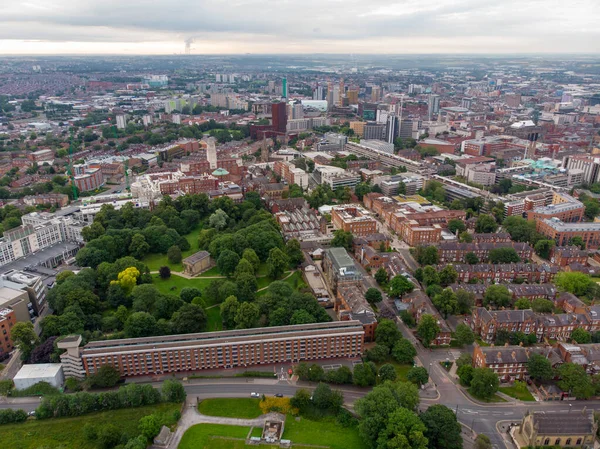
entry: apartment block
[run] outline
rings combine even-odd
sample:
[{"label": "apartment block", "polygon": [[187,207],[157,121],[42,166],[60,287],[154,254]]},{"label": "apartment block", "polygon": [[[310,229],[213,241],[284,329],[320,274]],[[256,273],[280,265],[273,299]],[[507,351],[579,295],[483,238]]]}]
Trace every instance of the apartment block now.
[{"label": "apartment block", "polygon": [[369,303],[365,298],[363,289],[352,286],[339,286],[337,294],[334,309],[339,320],[342,321],[355,320],[361,323],[365,332],[364,337],[365,342],[371,342],[375,340],[375,331],[377,327],[377,321],[375,313]]},{"label": "apartment block", "polygon": [[566,223],[577,223],[583,220],[585,209],[585,205],[568,194],[554,192],[552,203],[546,206],[538,206],[531,210],[527,211],[527,219],[531,221],[533,220],[537,222],[541,220],[554,218]]},{"label": "apartment block", "polygon": [[14,348],[13,342],[11,338],[11,329],[17,321],[15,313],[12,309],[8,308],[0,308],[0,360],[4,360],[4,359]]},{"label": "apartment block", "polygon": [[519,346],[489,347],[483,347],[475,344],[473,355],[473,365],[477,368],[490,368],[503,381],[523,380],[527,377],[528,373],[527,367],[530,357],[534,354],[542,355],[549,360],[553,366],[556,366],[562,361],[560,356],[554,348],[527,348]]},{"label": "apartment block", "polygon": [[556,247],[552,248],[550,255],[550,262],[556,265],[564,267],[568,266],[575,263],[587,265],[588,257],[588,252],[577,247],[573,246],[568,246],[564,247]]},{"label": "apartment block", "polygon": [[342,285],[353,285],[357,286],[359,282],[363,279],[362,274],[355,262],[349,255],[346,249],[337,247],[325,250],[323,257],[323,271],[327,279],[332,290],[336,291]]},{"label": "apartment block", "polygon": [[517,253],[522,261],[532,259],[533,250],[529,244],[521,242],[469,243],[449,242],[443,242],[438,246],[439,262],[463,262],[467,253],[474,253],[480,261],[488,261],[490,250],[502,248],[513,248]]},{"label": "apartment block", "polygon": [[89,342],[80,351],[80,364],[87,375],[95,374],[100,367],[107,364],[116,368],[123,377],[197,371],[207,369],[219,369],[287,363],[297,363],[301,361],[331,359],[342,357],[360,357],[363,351],[364,331],[362,324],[354,320],[335,322],[237,330],[190,334]]},{"label": "apartment block", "polygon": [[[517,264],[455,264],[453,265],[458,274],[458,281],[465,283],[475,280],[479,282],[487,282],[502,283],[523,279],[529,282],[539,282],[537,283],[551,282],[559,271],[557,266],[546,264],[531,264],[519,263]],[[446,265],[444,264],[438,266],[440,270]]]},{"label": "apartment block", "polygon": [[565,223],[556,218],[549,218],[536,221],[536,230],[547,238],[555,241],[557,246],[565,246],[569,245],[574,237],[581,237],[587,249],[596,249],[600,247],[600,222],[582,223]]}]

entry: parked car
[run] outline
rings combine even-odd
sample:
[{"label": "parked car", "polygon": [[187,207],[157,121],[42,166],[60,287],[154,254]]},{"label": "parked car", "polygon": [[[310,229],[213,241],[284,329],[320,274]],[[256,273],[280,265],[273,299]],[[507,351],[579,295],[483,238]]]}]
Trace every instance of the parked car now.
[{"label": "parked car", "polygon": [[258,398],[260,397],[260,393],[254,392],[252,392],[251,395],[252,398]]},{"label": "parked car", "polygon": [[276,396],[274,397],[282,398],[283,396],[283,394],[279,393],[278,393],[274,395]]}]

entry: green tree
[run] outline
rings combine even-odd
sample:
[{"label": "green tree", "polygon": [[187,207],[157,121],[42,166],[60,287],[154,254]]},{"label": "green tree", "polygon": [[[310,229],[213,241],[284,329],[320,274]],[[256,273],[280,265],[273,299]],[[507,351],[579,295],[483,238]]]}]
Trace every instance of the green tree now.
[{"label": "green tree", "polygon": [[142,259],[145,255],[149,253],[150,249],[149,245],[146,241],[144,236],[138,233],[133,235],[129,248],[129,253],[137,259]]},{"label": "green tree", "polygon": [[479,262],[479,258],[472,252],[467,252],[465,256],[465,262],[472,265],[480,263]]},{"label": "green tree", "polygon": [[304,261],[304,256],[301,249],[299,241],[296,239],[290,239],[286,244],[285,248],[285,252],[290,262],[293,266],[297,266]]},{"label": "green tree", "polygon": [[11,337],[15,346],[21,351],[21,356],[23,360],[27,360],[33,349],[39,342],[38,337],[31,322],[18,322],[11,328]]},{"label": "green tree", "polygon": [[391,280],[390,285],[390,296],[395,297],[400,297],[407,293],[413,291],[414,287],[413,283],[409,279],[402,275],[398,274]]},{"label": "green tree", "polygon": [[252,265],[254,269],[254,274],[258,271],[260,264],[260,260],[253,249],[251,248],[246,248],[242,254],[242,258],[250,262]]},{"label": "green tree", "polygon": [[417,388],[414,384],[405,382],[398,382],[394,383],[387,381],[372,389],[373,390],[355,403],[355,409],[361,417],[359,424],[359,432],[364,441],[372,448],[378,447],[377,441],[381,433],[385,431],[389,418],[396,410],[403,409],[409,411],[415,409],[419,402],[419,393]]},{"label": "green tree", "polygon": [[217,209],[209,218],[209,226],[219,231],[224,229],[227,226],[228,214],[221,209]]},{"label": "green tree", "polygon": [[170,263],[175,264],[177,264],[181,262],[182,258],[182,254],[181,250],[178,245],[174,245],[170,247],[169,248],[167,252],[167,257]]},{"label": "green tree", "polygon": [[378,345],[382,345],[388,348],[388,349],[392,349],[396,344],[396,343],[402,339],[402,335],[394,321],[389,319],[381,319],[375,331],[375,340]]},{"label": "green tree", "polygon": [[121,439],[121,430],[116,426],[112,424],[103,424],[100,428],[97,433],[97,441],[99,445],[102,449],[111,449],[118,445]]},{"label": "green tree", "polygon": [[464,231],[459,234],[459,241],[462,243],[471,243],[473,240],[473,236],[468,231]]},{"label": "green tree", "polygon": [[374,276],[375,279],[379,285],[385,284],[388,280],[389,277],[387,271],[382,267],[377,270],[377,271]]},{"label": "green tree", "polygon": [[161,422],[155,414],[151,414],[143,417],[139,420],[138,428],[140,432],[147,440],[151,440],[159,434],[161,427]]},{"label": "green tree", "polygon": [[534,249],[536,254],[540,257],[544,259],[549,260],[551,251],[555,244],[554,240],[541,239],[543,240],[538,240],[535,244]]},{"label": "green tree", "polygon": [[428,441],[428,447],[431,449],[462,449],[463,445],[462,435],[461,437],[462,426],[458,422],[455,413],[450,409],[444,405],[438,404],[434,404],[419,416],[426,428],[425,435]]},{"label": "green tree", "polygon": [[364,355],[367,361],[378,363],[385,362],[388,358],[390,353],[390,349],[386,346],[381,344],[377,344],[372,348],[366,351]]},{"label": "green tree", "polygon": [[365,299],[370,303],[374,304],[380,302],[382,299],[382,295],[380,290],[376,288],[369,288],[365,293]]},{"label": "green tree", "polygon": [[448,229],[451,233],[456,235],[458,231],[458,233],[463,232],[466,230],[466,226],[463,220],[457,219],[452,219],[448,221]]},{"label": "green tree", "polygon": [[273,279],[277,279],[281,277],[289,263],[287,256],[278,248],[274,248],[269,251],[269,256],[266,262],[268,267],[269,272],[269,276]]},{"label": "green tree", "polygon": [[475,442],[475,449],[492,449],[493,447],[492,443],[488,436],[484,434],[480,434],[476,437]]},{"label": "green tree", "polygon": [[471,313],[471,310],[475,303],[475,296],[474,294],[463,289],[458,289],[455,294],[456,294],[457,306],[457,314],[467,314]]},{"label": "green tree", "polygon": [[527,363],[527,370],[530,376],[535,379],[539,381],[546,381],[551,379],[554,375],[553,369],[550,360],[542,355],[538,354],[532,354],[529,359]]},{"label": "green tree", "polygon": [[466,386],[464,387],[469,387],[473,378],[474,370],[474,368],[469,364],[470,365],[466,365],[460,366],[457,370],[457,374],[459,378],[461,385]]},{"label": "green tree", "polygon": [[313,392],[313,397],[312,401],[315,406],[320,409],[331,410],[336,411],[340,409],[343,404],[343,394],[338,390],[332,390],[330,386],[324,383],[319,383]]},{"label": "green tree", "polygon": [[558,369],[558,373],[561,379],[557,385],[564,391],[570,392],[574,396],[579,399],[586,399],[590,397],[594,394],[595,390],[590,377],[587,374],[582,366],[572,363],[563,363]]},{"label": "green tree", "polygon": [[297,408],[301,411],[305,410],[307,408],[311,405],[311,395],[310,391],[301,388],[296,391],[294,395],[290,400],[290,406]]},{"label": "green tree", "polygon": [[416,414],[404,408],[397,408],[388,418],[385,429],[379,435],[377,439],[378,447],[405,449],[427,449],[428,445],[428,441],[424,434],[426,430],[425,426]]},{"label": "green tree", "polygon": [[381,366],[379,370],[379,377],[382,382],[389,381],[395,381],[397,378],[397,374],[394,365],[388,363]]},{"label": "green tree", "polygon": [[171,321],[172,323],[174,332],[178,334],[195,333],[204,331],[207,324],[207,315],[203,308],[199,305],[185,303],[178,311],[173,313]]},{"label": "green tree", "polygon": [[423,283],[428,286],[433,285],[439,285],[440,283],[439,274],[436,269],[432,266],[427,266],[423,268]]},{"label": "green tree", "polygon": [[194,298],[203,296],[202,295],[202,291],[194,287],[185,287],[181,289],[180,293],[180,297],[183,301],[187,303],[191,303]]},{"label": "green tree", "polygon": [[427,384],[429,379],[429,375],[427,371],[424,367],[412,367],[407,373],[407,380],[419,386]]},{"label": "green tree", "polygon": [[519,216],[510,216],[505,219],[503,223],[503,229],[510,234],[512,240],[520,242],[528,242],[534,245],[538,238],[534,221],[530,221]]},{"label": "green tree", "polygon": [[228,329],[232,329],[236,326],[235,318],[239,310],[240,304],[235,296],[228,296],[225,300],[220,306],[220,310],[223,323]]},{"label": "green tree", "polygon": [[171,379],[168,379],[162,382],[161,389],[161,395],[164,402],[177,403],[183,403],[186,398],[186,393],[184,388],[180,381]]},{"label": "green tree", "polygon": [[235,270],[235,274],[236,280],[240,275],[245,274],[249,274],[253,276],[254,276],[255,273],[253,265],[247,260],[243,258],[241,258]]},{"label": "green tree", "polygon": [[417,328],[417,334],[425,347],[429,347],[434,339],[435,339],[440,330],[435,317],[429,314],[423,314]]},{"label": "green tree", "polygon": [[235,321],[237,328],[242,329],[246,329],[250,328],[255,327],[257,323],[260,316],[260,309],[256,304],[252,303],[245,302],[240,304],[239,308],[235,316]]},{"label": "green tree", "polygon": [[171,272],[170,267],[166,266],[161,266],[159,269],[159,275],[161,278],[162,279],[169,279],[171,275]]},{"label": "green tree", "polygon": [[583,273],[574,271],[572,272],[567,272],[563,271],[558,273],[554,279],[554,283],[562,290],[572,293],[577,296],[584,296],[588,291],[594,281],[587,275]]},{"label": "green tree", "polygon": [[519,298],[514,304],[515,307],[519,310],[523,310],[530,309],[532,304],[531,303],[527,298]]},{"label": "green tree", "polygon": [[589,332],[582,328],[577,328],[575,329],[574,329],[571,335],[571,339],[577,343],[578,344],[587,344],[592,342],[591,334]]},{"label": "green tree", "polygon": [[532,301],[531,306],[532,310],[537,313],[550,313],[554,310],[554,305],[553,301],[541,298],[537,298]]},{"label": "green tree", "polygon": [[340,229],[333,232],[334,237],[331,242],[331,247],[343,247],[348,251],[352,251],[353,236],[351,232],[345,231]]},{"label": "green tree", "polygon": [[489,259],[490,263],[497,264],[502,264],[517,263],[521,260],[518,254],[514,248],[510,247],[503,247],[499,248],[495,248],[489,251]]},{"label": "green tree", "polygon": [[146,312],[135,312],[130,315],[125,323],[124,330],[127,337],[132,338],[145,337],[154,335],[156,331],[156,320],[153,316]]},{"label": "green tree", "polygon": [[413,363],[414,359],[417,355],[417,351],[408,339],[401,339],[393,346],[391,354],[394,359],[395,360],[400,363],[407,364]]},{"label": "green tree", "polygon": [[456,282],[458,278],[458,274],[455,268],[451,265],[446,265],[439,273],[440,284],[443,286],[447,286],[452,284]]},{"label": "green tree", "polygon": [[475,232],[480,233],[493,233],[497,231],[498,225],[496,221],[493,217],[489,215],[481,214],[477,219],[475,226]]},{"label": "green tree", "polygon": [[439,294],[435,295],[432,301],[435,306],[446,319],[449,314],[454,314],[458,307],[458,303],[455,295],[452,289],[446,288]]},{"label": "green tree", "polygon": [[473,371],[473,377],[470,384],[471,391],[473,395],[481,399],[490,399],[498,390],[499,384],[498,375],[488,368],[475,368]]},{"label": "green tree", "polygon": [[375,385],[376,381],[377,369],[374,363],[369,362],[367,363],[358,364],[354,366],[353,375],[353,382],[355,385],[363,387]]},{"label": "green tree", "polygon": [[469,326],[461,322],[456,328],[456,338],[458,342],[461,346],[465,345],[469,345],[473,344],[475,340],[475,336],[473,332]]},{"label": "green tree", "polygon": [[105,364],[100,367],[97,372],[93,375],[91,379],[91,383],[96,386],[103,388],[114,387],[119,381],[121,376],[119,371],[111,365]]},{"label": "green tree", "polygon": [[422,247],[424,246],[420,246],[415,249],[415,254],[414,252],[415,259],[419,264],[423,266],[428,265],[436,265],[439,261],[439,256],[437,248],[434,246]]},{"label": "green tree", "polygon": [[217,260],[217,266],[221,274],[226,276],[230,276],[234,273],[237,266],[239,264],[240,258],[236,252],[229,250],[223,250],[220,254]]},{"label": "green tree", "polygon": [[492,285],[487,288],[484,296],[483,303],[486,306],[490,305],[498,308],[501,307],[507,307],[511,305],[512,299],[512,295],[504,285]]},{"label": "green tree", "polygon": [[586,246],[581,236],[576,236],[571,239],[570,238],[569,244],[575,246],[579,247],[582,250],[584,250]]}]

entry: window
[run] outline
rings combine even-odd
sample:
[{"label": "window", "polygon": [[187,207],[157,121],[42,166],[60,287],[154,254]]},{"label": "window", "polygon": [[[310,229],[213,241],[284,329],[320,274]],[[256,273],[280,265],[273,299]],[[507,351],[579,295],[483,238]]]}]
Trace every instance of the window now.
[{"label": "window", "polygon": [[571,438],[569,438],[567,439],[565,444],[568,446],[571,444]]},{"label": "window", "polygon": [[582,438],[578,438],[576,444],[577,445],[581,445],[582,443]]},{"label": "window", "polygon": [[558,437],[555,441],[555,445],[558,445],[556,446],[560,445],[561,441],[560,437],[559,439]]},{"label": "window", "polygon": [[549,437],[548,439],[547,437],[544,441],[544,445],[549,445],[550,441]]}]

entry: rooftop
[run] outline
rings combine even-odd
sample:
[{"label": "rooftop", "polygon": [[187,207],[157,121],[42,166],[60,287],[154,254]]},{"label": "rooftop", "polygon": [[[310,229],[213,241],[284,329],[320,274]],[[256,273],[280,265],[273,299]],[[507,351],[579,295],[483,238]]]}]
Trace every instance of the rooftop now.
[{"label": "rooftop", "polygon": [[58,363],[47,363],[45,364],[24,364],[14,378],[15,380],[20,379],[25,379],[45,377],[55,376],[62,368],[62,364]]},{"label": "rooftop", "polygon": [[533,419],[534,427],[537,427],[538,434],[543,435],[582,435],[594,433],[594,419],[593,410],[584,410],[581,412],[555,414],[551,415],[544,412],[537,412],[533,413]]}]

